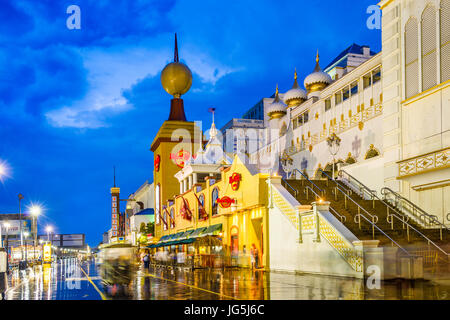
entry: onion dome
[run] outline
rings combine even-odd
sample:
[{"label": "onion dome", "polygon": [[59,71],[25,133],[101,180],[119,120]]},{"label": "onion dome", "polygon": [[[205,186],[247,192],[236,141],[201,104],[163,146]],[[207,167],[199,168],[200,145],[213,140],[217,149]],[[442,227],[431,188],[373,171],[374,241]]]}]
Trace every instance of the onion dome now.
[{"label": "onion dome", "polygon": [[161,82],[164,89],[175,98],[179,98],[189,90],[192,84],[192,74],[189,68],[183,63],[179,62],[177,42],[176,33],[175,35],[175,45],[174,62],[170,63],[162,70],[161,75]]},{"label": "onion dome", "polygon": [[283,98],[285,103],[290,107],[298,106],[302,103],[307,100],[307,92],[299,87],[297,80],[297,73],[295,69],[294,79],[294,83],[293,86],[290,90],[285,93]]},{"label": "onion dome", "polygon": [[316,65],[314,71],[309,75],[308,75],[304,81],[305,88],[307,89],[308,93],[314,92],[321,91],[326,87],[332,82],[330,75],[325,72],[322,71],[319,64],[319,52],[317,52],[316,61]]},{"label": "onion dome", "polygon": [[274,101],[268,106],[267,113],[270,118],[270,120],[274,119],[278,119],[286,115],[286,108],[287,106],[283,103],[279,97],[279,93],[278,86],[277,84]]}]

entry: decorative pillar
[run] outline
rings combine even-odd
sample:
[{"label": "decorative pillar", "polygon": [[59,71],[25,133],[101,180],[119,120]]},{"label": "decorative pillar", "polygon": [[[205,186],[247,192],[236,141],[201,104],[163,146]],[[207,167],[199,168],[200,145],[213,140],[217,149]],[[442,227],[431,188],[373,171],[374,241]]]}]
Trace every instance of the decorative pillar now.
[{"label": "decorative pillar", "polygon": [[193,182],[194,186],[196,183],[197,185],[198,179],[197,173],[193,173]]},{"label": "decorative pillar", "polygon": [[319,211],[329,211],[330,203],[330,202],[321,200],[316,202],[312,202],[313,209],[313,213],[315,218],[315,238],[313,241],[317,242],[321,242],[320,235],[320,220]]},{"label": "decorative pillar", "polygon": [[180,194],[181,194],[185,193],[183,191],[183,181],[179,181],[180,190]]},{"label": "decorative pillar", "polygon": [[184,194],[187,190],[187,179],[185,179],[187,178],[183,179],[183,192]]},{"label": "decorative pillar", "polygon": [[189,190],[191,189],[193,184],[192,181],[193,183],[193,179],[192,175],[189,175],[188,178],[188,183],[189,187],[188,190]]}]

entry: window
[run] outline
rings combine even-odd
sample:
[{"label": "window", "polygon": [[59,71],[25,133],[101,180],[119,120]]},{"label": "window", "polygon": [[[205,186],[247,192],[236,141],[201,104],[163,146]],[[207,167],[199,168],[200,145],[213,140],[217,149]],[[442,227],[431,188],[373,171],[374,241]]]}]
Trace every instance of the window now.
[{"label": "window", "polygon": [[[361,110],[360,105],[358,105],[357,108],[357,112],[358,114]],[[351,113],[351,112],[350,111],[350,113]]]},{"label": "window", "polygon": [[211,205],[212,209],[212,216],[214,216],[218,214],[218,205],[217,200],[219,197],[219,192],[218,188],[214,188],[211,195],[212,203]]},{"label": "window", "polygon": [[341,114],[341,121],[344,121],[344,114]]},{"label": "window", "polygon": [[410,18],[405,27],[405,84],[406,98],[409,98],[419,93],[419,81],[418,83],[419,75],[418,52],[418,21],[414,18]]},{"label": "window", "polygon": [[325,112],[331,109],[331,99],[329,98],[325,100]]},{"label": "window", "polygon": [[372,77],[371,73],[364,75],[363,78],[363,88],[365,89],[371,86],[372,82]]},{"label": "window", "polygon": [[170,224],[172,229],[176,228],[175,227],[175,219],[174,208],[171,208],[170,213],[170,220],[171,220]]},{"label": "window", "polygon": [[437,84],[437,50],[436,46],[437,38],[436,30],[437,32],[436,23],[436,11],[434,6],[430,5],[423,11],[422,18],[421,29],[422,37],[421,35],[422,43],[422,91],[428,90],[433,87]]},{"label": "window", "polygon": [[163,223],[163,229],[166,230],[168,229],[167,222],[167,212],[168,211],[164,210],[163,215],[163,219],[165,223]]},{"label": "window", "polygon": [[377,69],[373,71],[373,84],[374,84],[380,81],[381,79],[381,68],[377,68]]},{"label": "window", "polygon": [[[350,119],[352,116],[352,110],[349,110],[348,114]],[[359,107],[359,106],[358,105],[358,107]]]},{"label": "window", "polygon": [[337,105],[341,103],[342,101],[342,92],[340,91],[336,93],[335,96],[335,105]]},{"label": "window", "polygon": [[198,214],[198,220],[202,220],[203,218],[201,207],[204,207],[204,196],[202,193],[199,197]]},{"label": "window", "polygon": [[352,96],[357,94],[358,92],[358,83],[357,81],[351,84],[351,94]]},{"label": "window", "polygon": [[308,122],[309,118],[309,112],[305,112],[304,114],[303,112],[303,123],[306,124]]},{"label": "window", "polygon": [[155,188],[155,222],[156,224],[160,224],[160,186],[158,183]]},{"label": "window", "polygon": [[442,0],[440,6],[440,31],[441,61],[441,82],[444,82],[450,79],[450,0]]},{"label": "window", "polygon": [[349,98],[350,94],[349,88],[348,87],[344,89],[343,92],[343,101],[345,101]]}]

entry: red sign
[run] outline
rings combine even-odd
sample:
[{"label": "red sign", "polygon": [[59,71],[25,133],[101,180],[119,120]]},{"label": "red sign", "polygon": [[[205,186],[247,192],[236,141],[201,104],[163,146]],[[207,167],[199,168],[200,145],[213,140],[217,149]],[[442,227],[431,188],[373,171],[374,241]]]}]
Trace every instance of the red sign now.
[{"label": "red sign", "polygon": [[241,176],[240,174],[235,172],[236,173],[233,173],[229,179],[229,183],[231,186],[232,190],[236,191],[237,190],[238,190],[240,184]]},{"label": "red sign", "polygon": [[215,201],[223,208],[228,208],[232,205],[230,204],[236,203],[236,201],[227,196],[223,196],[225,197],[219,198]]},{"label": "red sign", "polygon": [[175,154],[173,153],[170,154],[170,159],[172,159],[177,166],[181,168],[184,168],[185,163],[191,156],[191,154],[187,151],[183,150],[180,150],[179,152]]},{"label": "red sign", "polygon": [[159,171],[160,163],[160,155],[157,155],[155,158],[154,163],[154,165],[155,171],[159,172],[157,171]]}]

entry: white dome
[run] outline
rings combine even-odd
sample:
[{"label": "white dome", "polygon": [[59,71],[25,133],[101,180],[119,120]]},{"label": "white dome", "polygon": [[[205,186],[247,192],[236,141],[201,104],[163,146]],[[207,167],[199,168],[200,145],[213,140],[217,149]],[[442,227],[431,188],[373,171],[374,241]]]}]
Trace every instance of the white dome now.
[{"label": "white dome", "polygon": [[307,100],[307,91],[300,88],[293,88],[291,89],[285,93],[283,99],[285,103],[288,103],[289,100],[294,99],[302,99]]},{"label": "white dome", "polygon": [[278,87],[277,85],[274,101],[268,106],[267,111],[268,116],[272,118],[276,118],[281,116],[282,114],[286,114],[286,111],[287,105],[282,102],[279,97]]},{"label": "white dome", "polygon": [[295,69],[294,78],[294,83],[292,88],[284,94],[283,99],[283,100],[287,105],[291,106],[290,101],[299,100],[303,101],[308,99],[307,98],[307,94],[306,90],[301,89],[297,81],[297,73]]},{"label": "white dome", "polygon": [[305,87],[315,83],[323,83],[330,84],[332,81],[332,79],[330,75],[329,74],[322,71],[316,71],[309,75],[305,78],[304,83]]},{"label": "white dome", "polygon": [[[332,79],[330,75],[322,71],[319,64],[319,52],[317,52],[316,61],[316,65],[314,70],[311,74],[306,77],[304,81],[304,85],[308,92],[311,92],[311,87],[316,84],[323,84],[328,85],[332,83]],[[317,89],[313,89],[313,91],[317,91]]]}]

